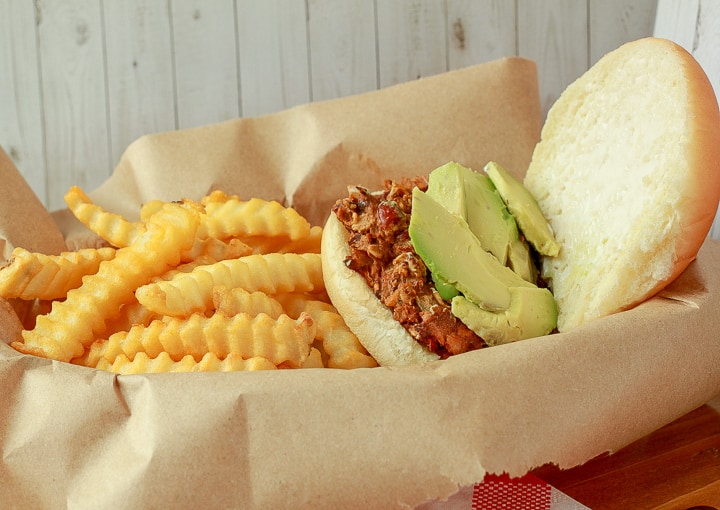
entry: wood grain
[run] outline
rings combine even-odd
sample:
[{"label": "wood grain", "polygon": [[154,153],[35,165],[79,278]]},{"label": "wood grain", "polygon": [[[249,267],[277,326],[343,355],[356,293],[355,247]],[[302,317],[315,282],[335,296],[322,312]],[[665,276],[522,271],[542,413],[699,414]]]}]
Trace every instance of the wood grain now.
[{"label": "wood grain", "polygon": [[48,188],[47,204],[50,209],[65,207],[63,197],[71,182],[92,189],[109,176],[108,120],[103,43],[102,11],[98,0],[79,0],[71,2],[37,2],[38,41],[45,144],[45,156]]},{"label": "wood grain", "polygon": [[104,1],[104,28],[106,40],[106,61],[108,81],[107,99],[111,121],[110,137],[112,162],[117,162],[127,145],[143,134],[172,130],[178,127],[176,108],[173,43],[170,16],[168,4],[154,0],[129,0],[121,2]]},{"label": "wood grain", "polygon": [[315,101],[331,99],[378,89],[378,61],[374,2],[370,0],[308,0],[308,33],[311,65],[311,99]]},{"label": "wood grain", "polygon": [[172,42],[174,61],[174,80],[176,92],[177,128],[183,128],[218,122],[239,116],[239,96],[238,63],[235,23],[235,8],[232,0],[214,0],[210,2],[198,0],[174,0],[171,8]]},{"label": "wood grain", "polygon": [[456,69],[512,55],[517,55],[516,7],[514,2],[509,2],[505,0],[447,0],[448,65],[449,69]]},{"label": "wood grain", "polygon": [[658,37],[670,39],[679,44],[689,51],[692,51],[695,39],[696,28],[700,6],[700,0],[658,0],[653,34]]},{"label": "wood grain", "polygon": [[73,183],[92,189],[108,177],[127,145],[142,134],[195,126],[236,117],[263,115],[304,103],[355,94],[507,56],[518,55],[536,60],[544,112],[564,89],[604,53],[634,38],[656,34],[682,42],[703,62],[716,88],[720,82],[717,13],[719,3],[709,0],[527,0],[208,0],[35,0],[5,0],[0,7],[0,145],[9,153],[43,202],[50,208],[63,207],[63,195]]},{"label": "wood grain", "polygon": [[657,5],[656,0],[608,0],[604,2],[589,2],[589,56],[591,65],[606,53],[616,48],[618,40],[628,41],[645,37],[652,33]]},{"label": "wood grain", "polygon": [[704,0],[700,3],[696,29],[692,52],[694,56],[707,72],[710,80],[713,85],[716,95],[720,95],[720,21],[720,2]]},{"label": "wood grain", "polygon": [[447,40],[445,15],[442,3],[432,0],[405,0],[401,2],[378,2],[377,7],[377,25],[379,84],[384,87],[447,71]]},{"label": "wood grain", "polygon": [[241,115],[246,116],[256,116],[296,106],[310,101],[310,74],[308,44],[307,8],[304,0],[270,0],[259,2],[252,0],[237,0],[237,29],[240,65],[241,99]]},{"label": "wood grain", "polygon": [[[658,0],[656,20],[654,27],[654,34],[659,37],[667,38],[676,42],[692,53],[704,69],[714,88],[717,97],[720,93],[720,25],[718,21],[720,17],[720,3],[713,0]],[[720,240],[720,211],[711,229],[710,236]]]},{"label": "wood grain", "polygon": [[518,25],[525,28],[518,31],[518,55],[534,60],[543,71],[539,77],[540,98],[543,115],[547,112],[563,90],[589,68],[588,43],[588,24],[587,3],[570,0],[549,0],[541,2],[530,0],[518,0]]},{"label": "wood grain", "polygon": [[35,26],[35,9],[32,3],[22,0],[10,0],[0,3],[0,76],[6,78],[0,80],[0,143],[18,167],[21,173],[43,203],[48,202],[48,193],[44,155],[43,113],[41,99],[41,86],[39,70],[39,57]]},{"label": "wood grain", "polygon": [[626,508],[662,510],[682,510],[697,505],[720,506],[720,397],[638,441],[611,455],[603,455],[579,467],[564,471],[548,466],[536,470],[535,474],[579,502],[595,510]]}]

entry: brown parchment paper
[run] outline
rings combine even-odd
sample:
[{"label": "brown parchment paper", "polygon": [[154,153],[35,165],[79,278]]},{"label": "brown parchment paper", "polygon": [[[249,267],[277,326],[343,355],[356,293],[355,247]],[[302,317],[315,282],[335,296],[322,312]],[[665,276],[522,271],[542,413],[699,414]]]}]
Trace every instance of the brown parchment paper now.
[{"label": "brown parchment paper", "polygon": [[[0,470],[0,500],[24,508],[402,508],[444,498],[496,471],[518,475],[550,461],[569,468],[604,452],[616,450],[703,404],[720,392],[720,343],[717,339],[720,303],[720,243],[708,241],[685,273],[666,292],[635,308],[570,332],[482,350],[424,366],[353,370],[316,369],[260,373],[116,375],[20,354],[0,341],[0,438],[3,454]],[[540,115],[535,65],[513,57],[349,98],[302,106],[269,116],[144,137],[129,146],[112,177],[90,195],[107,209],[133,217],[140,203],[152,198],[200,197],[211,189],[286,201],[320,225],[347,184],[378,185],[383,178],[426,173],[451,159],[478,169],[493,158],[521,177],[539,135]],[[6,343],[13,339],[19,326],[7,307],[0,306],[0,335]],[[70,242],[81,242],[84,233],[60,211],[56,216]],[[18,172],[1,158],[0,178]],[[20,182],[15,193],[30,193]]]},{"label": "brown parchment paper", "polygon": [[37,251],[49,254],[57,254],[65,249],[65,241],[62,234],[37,196],[33,193],[28,192],[28,187],[22,176],[14,167],[12,161],[4,151],[0,149],[0,261],[8,259],[14,247],[19,246],[32,251]]}]

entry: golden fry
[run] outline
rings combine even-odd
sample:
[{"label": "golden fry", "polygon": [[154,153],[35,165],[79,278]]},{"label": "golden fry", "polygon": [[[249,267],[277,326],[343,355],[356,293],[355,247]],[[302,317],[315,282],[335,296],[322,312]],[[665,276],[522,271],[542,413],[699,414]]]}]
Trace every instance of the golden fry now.
[{"label": "golden fry", "polygon": [[240,200],[236,197],[224,195],[227,199],[221,200],[208,199],[203,202],[207,215],[204,219],[202,230],[207,236],[222,239],[241,236],[287,236],[292,240],[302,239],[309,236],[311,227],[308,221],[296,211],[275,201],[268,201],[256,198],[245,201]]},{"label": "golden fry", "polygon": [[179,253],[191,244],[199,222],[199,215],[194,211],[177,204],[166,204],[161,212],[153,216],[153,221],[147,224],[147,230],[128,247],[118,249],[114,258],[101,265],[96,274],[85,277],[81,286],[68,292],[66,301],[56,301],[51,312],[37,318],[35,328],[23,332],[24,344],[12,344],[17,350],[62,361],[68,361],[83,354],[85,348],[92,343],[97,333],[104,331],[105,319],[113,315],[123,303],[131,302],[134,289],[146,283],[153,277],[166,271],[168,267],[179,263]]},{"label": "golden fry", "polygon": [[320,253],[320,243],[322,235],[322,227],[313,225],[307,237],[292,240],[287,236],[257,236],[243,237],[243,242],[251,247],[254,253],[260,254],[265,253]]},{"label": "golden fry", "polygon": [[166,352],[162,352],[155,358],[150,358],[144,353],[138,353],[131,362],[125,355],[120,355],[111,363],[104,359],[99,360],[97,368],[125,375],[130,374],[178,372],[221,372],[240,371],[273,370],[278,368],[265,358],[257,357],[245,360],[239,355],[231,353],[224,359],[220,359],[213,353],[206,354],[199,362],[189,355],[185,356],[179,361],[174,361]]},{"label": "golden fry", "polygon": [[81,249],[76,251],[63,252],[59,255],[48,255],[32,252],[19,247],[14,249],[11,256],[6,265],[0,267],[0,296],[7,298],[19,298],[27,300],[39,299],[48,300],[64,298],[69,290],[79,287],[83,276],[97,272],[101,262],[107,260],[111,260],[115,255],[115,249],[110,247]]},{"label": "golden fry", "polygon": [[136,300],[133,295],[133,299],[129,302],[122,304],[116,314],[106,320],[105,327],[102,335],[106,337],[114,333],[121,331],[127,331],[132,327],[138,325],[148,326],[153,320],[161,318],[159,315],[146,308]]},{"label": "golden fry", "polygon": [[[141,209],[141,222],[131,222],[121,216],[107,211],[97,205],[78,187],[74,185],[65,196],[65,200],[73,214],[92,231],[115,247],[126,247],[145,232],[147,222],[152,220],[152,216],[160,211],[166,202],[154,200],[143,205]],[[234,239],[226,241],[211,237],[197,237],[191,247],[183,252],[181,258],[182,262],[188,262],[202,256],[210,256],[217,261],[252,254],[251,248],[238,239]],[[204,208],[199,203],[189,200],[184,200],[182,204],[204,216]]]},{"label": "golden fry", "polygon": [[152,278],[150,282],[168,281],[173,279],[177,275],[181,273],[190,273],[197,267],[216,263],[216,260],[207,256],[202,256],[190,262],[186,262],[170,268],[165,272]]},{"label": "golden fry", "polygon": [[153,358],[166,351],[173,360],[178,361],[187,355],[193,356],[195,360],[199,360],[210,351],[222,359],[231,353],[236,353],[245,358],[264,357],[276,365],[283,364],[293,367],[300,367],[308,357],[315,334],[315,326],[310,316],[304,314],[296,320],[284,315],[275,320],[264,313],[253,317],[242,313],[229,318],[219,314],[206,317],[200,314],[195,314],[187,319],[166,318],[154,321],[148,326],[135,326],[126,332],[118,332],[107,339],[94,342],[86,354],[75,361],[79,364],[93,367],[102,359],[113,362],[117,356],[124,355],[132,360],[137,353],[143,352]]},{"label": "golden fry", "polygon": [[0,298],[6,297],[25,328],[11,345],[20,352],[124,374],[163,372],[222,371],[336,367],[345,368],[377,366],[332,307],[324,287],[320,255],[321,226],[313,226],[296,211],[277,202],[254,198],[247,200],[217,190],[197,201],[183,198],[180,202],[150,201],[141,206],[138,222],[104,210],[76,185],[64,196],[72,214],[112,247],[78,250],[51,257],[16,248],[10,261],[0,269]]},{"label": "golden fry", "polygon": [[145,224],[141,222],[131,222],[120,215],[109,212],[97,205],[77,186],[72,186],[65,196],[65,201],[68,207],[75,217],[93,232],[114,246],[119,248],[129,246],[141,235],[145,232]]},{"label": "golden fry", "polygon": [[324,368],[325,366],[323,362],[322,355],[320,351],[316,348],[312,346],[309,356],[300,368]]},{"label": "golden fry", "polygon": [[241,199],[236,195],[232,195],[225,192],[221,190],[213,190],[201,199],[200,202],[204,207],[213,202],[219,203],[223,203],[227,202],[231,200],[239,201]]},{"label": "golden fry", "polygon": [[242,288],[238,287],[230,289],[223,286],[218,286],[213,289],[213,307],[216,313],[220,313],[228,318],[240,313],[244,313],[253,316],[263,313],[275,319],[283,314],[283,308],[276,300],[264,293],[259,291],[249,292]]},{"label": "golden fry", "polygon": [[324,290],[320,258],[319,254],[274,254],[258,254],[222,261],[206,266],[199,266],[189,273],[176,275],[172,280],[153,282],[138,288],[135,294],[138,300],[149,309],[163,315],[186,317],[193,313],[203,312],[212,308],[212,289],[221,285],[229,288],[240,287],[250,292],[259,291],[271,294],[282,292],[319,292]]},{"label": "golden fry", "polygon": [[181,262],[191,262],[198,259],[206,258],[218,261],[241,257],[252,254],[253,248],[236,238],[225,241],[210,237],[208,238],[196,238],[192,247],[181,254]]},{"label": "golden fry", "polygon": [[140,209],[140,220],[144,223],[150,220],[153,215],[161,210],[166,202],[161,200],[152,200],[143,204]]},{"label": "golden fry", "polygon": [[311,316],[316,325],[316,338],[322,342],[323,350],[328,354],[327,367],[350,369],[355,368],[369,368],[378,366],[377,362],[370,356],[354,334],[347,326],[342,318],[331,304],[316,300],[310,296],[297,294],[287,294],[276,297],[287,314],[294,318],[304,312]]}]

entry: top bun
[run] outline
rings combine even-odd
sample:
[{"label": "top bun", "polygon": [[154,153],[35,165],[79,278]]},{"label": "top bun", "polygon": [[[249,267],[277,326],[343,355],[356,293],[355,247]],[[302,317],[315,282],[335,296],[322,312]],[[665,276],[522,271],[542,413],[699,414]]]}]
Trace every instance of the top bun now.
[{"label": "top bun", "polygon": [[647,38],[628,43],[609,53],[566,89],[549,112],[524,182],[538,201],[562,247],[559,257],[544,259],[542,271],[551,286],[559,308],[558,331],[566,331],[593,320],[626,309],[650,297],[674,280],[693,261],[713,222],[720,197],[720,115],[713,88],[699,64],[683,48],[665,39]]}]

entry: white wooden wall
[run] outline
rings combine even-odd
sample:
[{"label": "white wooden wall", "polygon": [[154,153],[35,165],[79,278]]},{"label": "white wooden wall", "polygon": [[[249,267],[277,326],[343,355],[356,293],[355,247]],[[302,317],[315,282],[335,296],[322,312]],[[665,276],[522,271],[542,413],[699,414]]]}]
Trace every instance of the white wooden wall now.
[{"label": "white wooden wall", "polygon": [[0,145],[8,152],[39,197],[51,210],[64,206],[62,196],[72,183],[91,190],[107,178],[127,144],[142,134],[194,126],[241,116],[256,116],[302,103],[358,93],[505,56],[518,55],[534,59],[539,66],[542,103],[546,111],[564,87],[582,73],[604,53],[629,40],[653,34],[657,0],[37,0],[0,0]]}]

